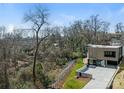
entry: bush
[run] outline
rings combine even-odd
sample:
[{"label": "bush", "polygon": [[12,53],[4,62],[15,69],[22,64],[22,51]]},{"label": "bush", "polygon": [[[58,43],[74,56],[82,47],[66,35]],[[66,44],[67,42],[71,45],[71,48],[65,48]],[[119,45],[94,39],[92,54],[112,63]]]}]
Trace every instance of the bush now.
[{"label": "bush", "polygon": [[30,82],[25,82],[21,81],[23,82],[18,81],[17,83],[16,81],[15,88],[18,89],[23,89],[36,88],[32,85],[34,84]]},{"label": "bush", "polygon": [[26,67],[28,68],[21,68],[18,72],[17,70],[16,77],[12,77],[10,78],[10,82],[11,88],[17,88],[22,89],[25,88],[23,89],[27,88],[25,89],[30,88],[35,88],[34,83],[33,85],[32,75],[32,71],[31,67]]},{"label": "bush", "polygon": [[81,57],[81,53],[79,52],[72,52],[71,57],[72,58],[74,59],[79,58]]},{"label": "bush", "polygon": [[3,74],[4,73],[0,73],[0,89],[3,89],[7,87],[5,87],[6,85],[5,81],[6,83],[5,78]]},{"label": "bush", "polygon": [[64,66],[67,62],[67,59],[63,58],[57,58],[56,60],[56,64],[60,66]]},{"label": "bush", "polygon": [[51,81],[47,75],[43,72],[43,68],[41,64],[39,64],[41,63],[37,64],[37,76],[38,82],[39,80],[42,85],[41,86],[45,87],[43,88],[48,88],[51,83]]},{"label": "bush", "polygon": [[26,82],[27,81],[31,81],[32,79],[32,70],[30,69],[26,69],[24,70],[20,73],[20,74],[18,78],[18,80]]}]

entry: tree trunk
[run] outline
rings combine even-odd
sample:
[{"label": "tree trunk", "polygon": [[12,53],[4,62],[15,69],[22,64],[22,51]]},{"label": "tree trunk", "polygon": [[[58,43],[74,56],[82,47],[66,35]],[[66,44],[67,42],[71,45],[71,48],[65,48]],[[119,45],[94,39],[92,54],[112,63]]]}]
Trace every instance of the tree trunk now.
[{"label": "tree trunk", "polygon": [[5,74],[4,72],[5,76],[5,89],[8,89],[9,87],[9,82],[7,72],[7,64],[5,62],[5,67],[4,68]]},{"label": "tree trunk", "polygon": [[36,48],[35,52],[34,57],[33,70],[33,82],[35,86],[36,78],[36,73],[35,69],[36,71],[35,67],[36,69],[36,64],[38,51],[38,32],[36,32]]},{"label": "tree trunk", "polygon": [[35,74],[36,70],[35,72],[36,64],[37,57],[38,51],[38,47],[35,52],[34,58],[33,69],[33,81],[35,86],[36,76],[36,72]]},{"label": "tree trunk", "polygon": [[35,81],[36,83],[36,63],[37,59],[38,51],[40,44],[44,39],[48,37],[48,35],[43,38],[42,37],[39,41],[38,33],[39,35],[39,29],[36,33],[36,48],[34,56],[33,71],[33,81],[35,86],[36,86]]}]

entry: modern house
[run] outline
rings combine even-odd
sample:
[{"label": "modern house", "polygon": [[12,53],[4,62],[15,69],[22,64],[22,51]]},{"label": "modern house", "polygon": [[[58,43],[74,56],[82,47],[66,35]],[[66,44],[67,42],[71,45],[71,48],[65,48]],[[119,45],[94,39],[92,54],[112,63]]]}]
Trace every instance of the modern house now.
[{"label": "modern house", "polygon": [[79,69],[77,71],[76,69],[77,77],[77,78],[84,77],[82,78],[87,78],[91,79],[84,87],[84,89],[103,89],[108,88],[110,87],[113,80],[113,79],[118,71],[119,70],[119,66],[118,65],[121,61],[123,56],[122,51],[123,53],[123,47],[119,45],[114,46],[102,45],[95,45],[89,44],[88,47],[88,51],[86,61],[87,59],[87,65],[85,65]]},{"label": "modern house", "polygon": [[88,61],[88,65],[93,65],[105,67],[109,65],[118,65],[119,64],[121,60],[123,55],[122,54],[123,47],[121,46],[113,46],[99,45],[95,45],[89,44],[88,47],[88,53],[87,57]]}]

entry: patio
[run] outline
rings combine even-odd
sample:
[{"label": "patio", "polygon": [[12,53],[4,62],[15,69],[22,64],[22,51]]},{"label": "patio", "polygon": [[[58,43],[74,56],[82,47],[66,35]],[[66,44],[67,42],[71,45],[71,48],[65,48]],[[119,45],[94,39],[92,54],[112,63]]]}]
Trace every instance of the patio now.
[{"label": "patio", "polygon": [[118,67],[110,66],[106,67],[102,67],[90,65],[89,67],[85,66],[77,70],[77,76],[79,77],[83,77],[88,78],[86,77],[91,77],[91,79],[88,83],[88,84],[84,86],[84,89],[106,89],[112,78],[116,72],[117,68]]},{"label": "patio", "polygon": [[107,87],[107,86],[112,78],[117,69],[115,68],[111,68],[97,67],[89,67],[88,69],[83,72],[84,73],[91,74],[92,76],[91,82],[90,80],[88,84],[84,86],[84,89],[106,89]]}]

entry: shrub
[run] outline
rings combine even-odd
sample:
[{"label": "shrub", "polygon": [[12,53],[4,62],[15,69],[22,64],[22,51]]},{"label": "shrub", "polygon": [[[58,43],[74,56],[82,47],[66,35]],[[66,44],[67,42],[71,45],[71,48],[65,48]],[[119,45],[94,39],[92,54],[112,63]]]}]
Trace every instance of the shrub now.
[{"label": "shrub", "polygon": [[24,70],[20,73],[20,74],[18,78],[18,80],[26,82],[27,81],[31,81],[32,79],[32,70],[30,69],[26,69]]},{"label": "shrub", "polygon": [[41,64],[39,64],[41,63],[37,64],[37,78],[40,82],[44,88],[48,88],[51,83],[51,81],[47,75],[43,72],[43,68]]},{"label": "shrub", "polygon": [[3,74],[4,73],[0,73],[0,88],[3,89],[5,88],[5,78]]},{"label": "shrub", "polygon": [[71,54],[71,58],[76,59],[76,58],[80,58],[81,57],[81,53],[79,52],[72,52]]},{"label": "shrub", "polygon": [[35,88],[34,84],[33,86],[32,75],[32,71],[31,67],[26,67],[28,68],[21,68],[18,72],[17,70],[16,77],[11,77],[10,80],[11,88],[20,88],[18,89],[22,88],[20,89],[27,88]]},{"label": "shrub", "polygon": [[62,66],[66,64],[67,63],[67,59],[63,58],[57,58],[56,60],[56,64],[60,66]]},{"label": "shrub", "polygon": [[19,89],[23,89],[36,88],[32,85],[34,84],[30,82],[25,82],[21,81],[21,83],[20,81],[16,82],[15,87],[15,88]]}]

